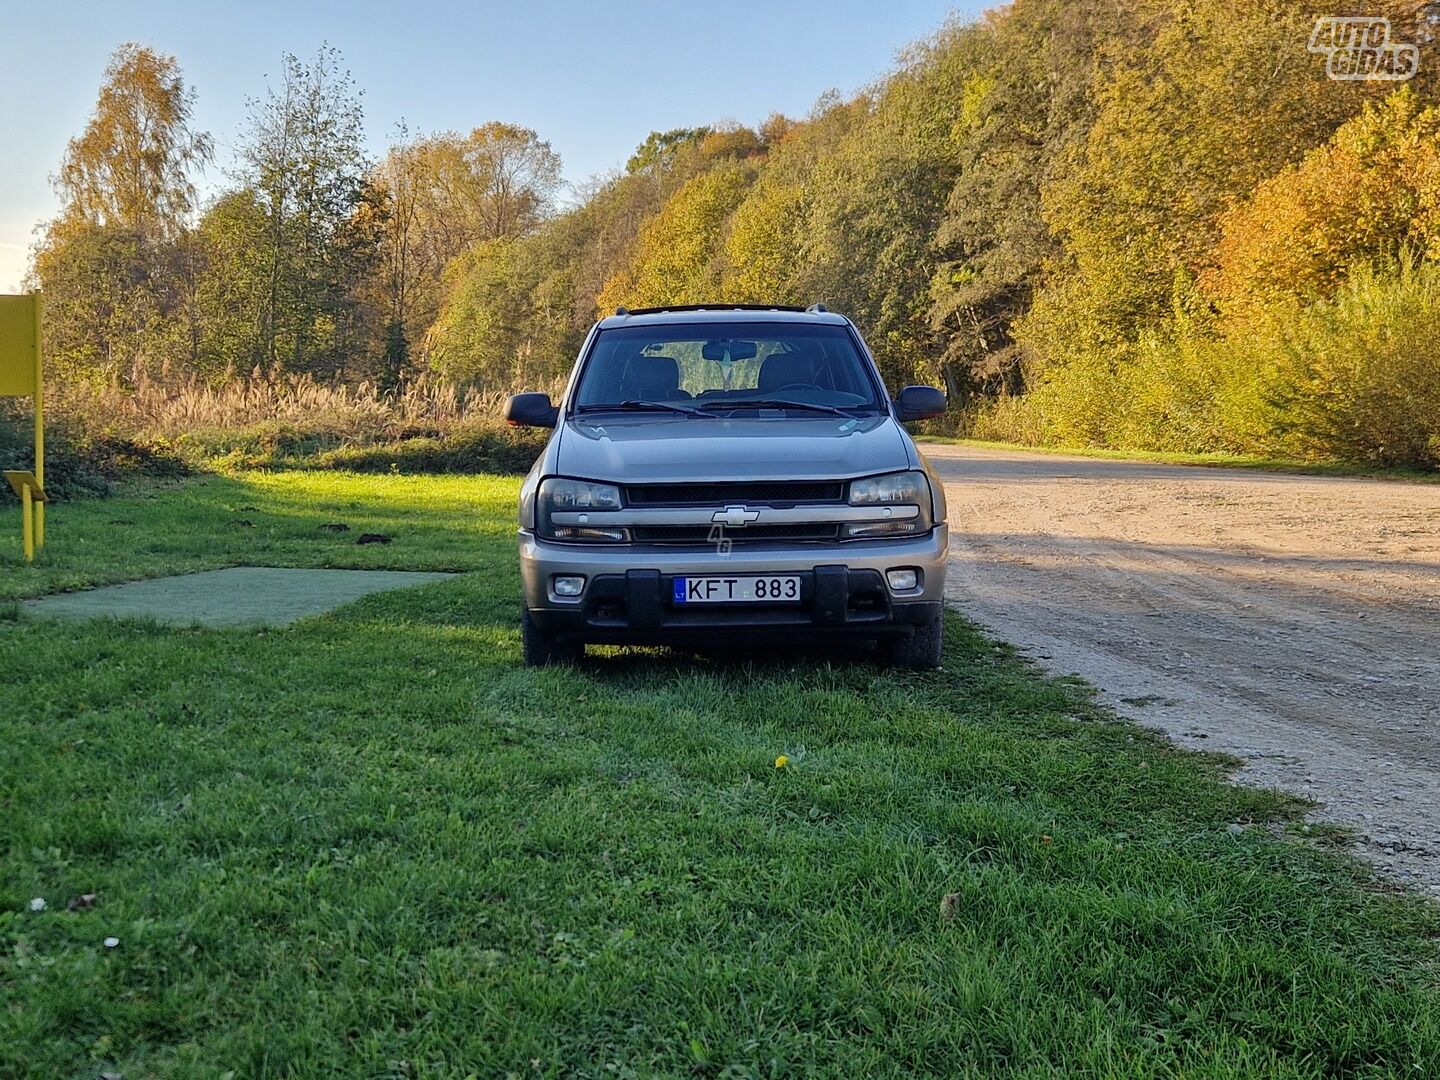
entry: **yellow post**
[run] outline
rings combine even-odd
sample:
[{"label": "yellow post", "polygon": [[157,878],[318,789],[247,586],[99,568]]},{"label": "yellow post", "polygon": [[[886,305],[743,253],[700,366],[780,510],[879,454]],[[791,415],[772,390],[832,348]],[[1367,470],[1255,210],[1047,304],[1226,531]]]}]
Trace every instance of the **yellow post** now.
[{"label": "yellow post", "polygon": [[[44,441],[43,380],[42,295],[36,292],[33,296],[34,306],[34,416],[35,472],[37,482],[42,492],[44,489]],[[42,500],[35,506],[34,535],[34,546],[43,549],[45,541],[45,504]]]},{"label": "yellow post", "polygon": [[31,489],[28,484],[22,486],[22,536],[24,555],[26,562],[33,562],[34,552],[33,517]]},{"label": "yellow post", "polygon": [[26,562],[32,561],[37,545],[36,527],[44,504],[47,500],[47,495],[33,472],[6,470],[3,476],[22,503],[22,540]]}]

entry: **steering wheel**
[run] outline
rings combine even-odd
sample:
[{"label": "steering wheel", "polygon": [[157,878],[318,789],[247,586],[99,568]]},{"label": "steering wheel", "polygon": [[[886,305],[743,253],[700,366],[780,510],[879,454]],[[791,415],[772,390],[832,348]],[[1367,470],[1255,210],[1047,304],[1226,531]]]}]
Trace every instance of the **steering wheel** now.
[{"label": "steering wheel", "polygon": [[809,384],[798,382],[786,384],[776,388],[774,392],[782,392],[793,389],[800,390],[816,390],[818,391],[822,389],[818,384]]}]

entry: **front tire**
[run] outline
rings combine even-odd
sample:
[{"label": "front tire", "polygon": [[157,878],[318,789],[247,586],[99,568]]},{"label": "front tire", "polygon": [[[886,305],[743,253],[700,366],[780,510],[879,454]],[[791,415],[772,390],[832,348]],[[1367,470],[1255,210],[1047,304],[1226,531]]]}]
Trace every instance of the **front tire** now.
[{"label": "front tire", "polygon": [[942,610],[923,622],[916,624],[913,635],[909,637],[882,643],[882,656],[886,666],[906,670],[932,670],[940,667],[942,659],[944,619]]},{"label": "front tire", "polygon": [[522,602],[522,653],[525,667],[539,667],[577,663],[583,656],[584,644],[558,641],[553,633],[545,630],[534,621],[528,608]]}]

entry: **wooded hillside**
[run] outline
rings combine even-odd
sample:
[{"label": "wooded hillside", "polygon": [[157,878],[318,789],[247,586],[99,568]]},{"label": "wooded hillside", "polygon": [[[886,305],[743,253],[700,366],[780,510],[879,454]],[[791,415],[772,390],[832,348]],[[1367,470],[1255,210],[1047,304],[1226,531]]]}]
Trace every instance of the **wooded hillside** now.
[{"label": "wooded hillside", "polygon": [[396,387],[421,375],[494,389],[551,381],[568,369],[587,327],[615,307],[712,300],[827,304],[860,324],[891,383],[936,382],[951,392],[953,430],[1025,441],[1170,450],[1262,452],[1424,466],[1440,465],[1440,60],[1414,2],[1368,5],[1393,17],[1396,39],[1422,42],[1420,75],[1407,83],[1333,81],[1307,45],[1317,16],[1348,13],[1303,0],[1018,0],[975,22],[948,24],[908,50],[887,76],[856,96],[826,95],[803,119],[775,115],[755,129],[728,122],[652,134],[620,170],[562,204],[561,161],[540,133],[494,121],[463,134],[398,132],[383,161],[365,158],[359,93],[334,51],[287,61],[277,86],[253,104],[220,193],[199,199],[194,170],[214,160],[213,139],[191,128],[193,97],[176,60],[130,44],[116,51],[90,126],[73,141],[55,179],[65,205],[37,248],[33,279],[48,294],[51,363],[70,386],[123,387],[142,379],[224,381],[300,374]]}]

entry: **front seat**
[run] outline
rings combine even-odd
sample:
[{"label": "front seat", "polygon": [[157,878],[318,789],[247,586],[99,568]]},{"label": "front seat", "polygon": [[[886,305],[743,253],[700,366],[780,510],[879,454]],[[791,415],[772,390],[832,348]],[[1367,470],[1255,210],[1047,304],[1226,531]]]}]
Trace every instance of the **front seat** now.
[{"label": "front seat", "polygon": [[626,363],[620,383],[621,400],[674,400],[678,398],[690,398],[690,394],[680,389],[680,369],[677,359],[667,356],[642,355],[633,357]]},{"label": "front seat", "polygon": [[764,392],[773,392],[789,385],[820,386],[820,377],[815,360],[809,355],[798,352],[772,353],[765,358],[761,365],[757,381],[757,389]]}]

